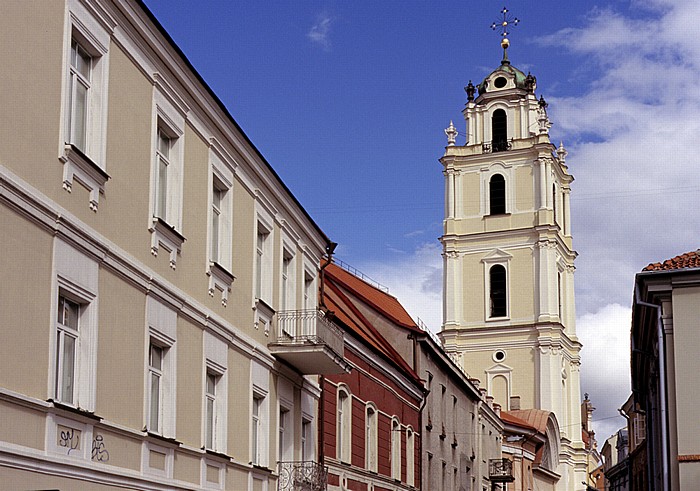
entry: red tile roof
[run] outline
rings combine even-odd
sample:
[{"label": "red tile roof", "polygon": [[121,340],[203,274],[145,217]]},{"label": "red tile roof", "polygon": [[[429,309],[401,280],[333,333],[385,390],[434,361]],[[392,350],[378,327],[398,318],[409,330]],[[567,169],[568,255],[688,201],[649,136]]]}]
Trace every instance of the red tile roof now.
[{"label": "red tile roof", "polygon": [[422,386],[421,380],[411,367],[388,341],[380,333],[362,313],[348,296],[343,291],[342,287],[363,301],[372,304],[373,301],[382,300],[382,296],[393,300],[395,304],[388,301],[378,302],[380,306],[389,303],[391,315],[384,309],[380,307],[379,312],[395,322],[393,316],[400,315],[399,308],[410,319],[408,315],[395,298],[371,286],[335,265],[331,264],[325,270],[324,304],[335,316],[340,325],[353,333],[377,352],[393,363],[409,377]]},{"label": "red tile roof", "polygon": [[407,329],[423,333],[403,307],[395,297],[373,286],[338,266],[332,263],[325,270],[326,277],[332,279],[337,283],[354,292],[370,306],[384,316],[396,324]]},{"label": "red tile roof", "polygon": [[695,250],[697,251],[688,252],[659,263],[652,263],[645,267],[642,271],[666,271],[690,268],[700,268],[700,250]]},{"label": "red tile roof", "polygon": [[500,413],[500,419],[504,422],[512,425],[531,430],[537,431],[537,428],[526,421],[512,414],[512,412],[507,412],[502,410]]},{"label": "red tile roof", "polygon": [[547,423],[550,413],[549,411],[537,409],[527,409],[525,410],[513,410],[509,411],[510,415],[525,421],[539,432],[545,435]]}]

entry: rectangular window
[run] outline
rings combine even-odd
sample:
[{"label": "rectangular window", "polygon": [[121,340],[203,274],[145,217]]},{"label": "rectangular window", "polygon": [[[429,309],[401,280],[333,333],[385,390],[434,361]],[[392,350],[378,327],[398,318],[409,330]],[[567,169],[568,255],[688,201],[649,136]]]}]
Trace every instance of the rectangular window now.
[{"label": "rectangular window", "polygon": [[222,199],[225,192],[218,188],[214,183],[212,191],[212,216],[211,231],[212,235],[211,246],[211,261],[214,262],[221,263],[220,256],[221,225],[222,203]]},{"label": "rectangular window", "polygon": [[167,211],[168,189],[168,172],[170,164],[170,152],[172,144],[172,139],[167,135],[163,129],[159,126],[157,132],[157,141],[156,156],[157,166],[156,183],[155,216],[168,223],[169,217]]},{"label": "rectangular window", "polygon": [[313,442],[311,422],[309,420],[303,419],[302,421],[301,444],[301,453],[302,461],[307,461],[311,459],[313,454]]},{"label": "rectangular window", "polygon": [[315,308],[316,304],[315,294],[313,286],[314,284],[314,277],[305,272],[304,277],[304,309],[309,310]]},{"label": "rectangular window", "polygon": [[162,389],[164,349],[152,343],[149,348],[149,419],[148,430],[158,434],[162,433]]},{"label": "rectangular window", "polygon": [[292,256],[285,250],[283,255],[282,266],[281,291],[281,297],[280,310],[285,311],[291,302],[289,302],[290,290],[290,285],[291,281],[290,276],[290,265],[292,260]]},{"label": "rectangular window", "polygon": [[208,449],[215,449],[216,429],[216,420],[217,416],[216,411],[216,390],[219,377],[215,374],[207,372],[206,378],[205,405],[206,410],[205,419],[205,447]]},{"label": "rectangular window", "polygon": [[265,243],[268,235],[260,230],[260,226],[258,226],[257,238],[256,259],[256,298],[262,298],[263,270],[263,266],[265,250]]},{"label": "rectangular window", "polygon": [[286,446],[288,443],[285,437],[285,431],[288,421],[289,411],[286,409],[281,407],[279,417],[279,437],[278,460],[281,462],[286,460],[285,455]]},{"label": "rectangular window", "polygon": [[68,115],[66,132],[68,143],[72,144],[82,152],[87,154],[87,139],[89,94],[91,83],[92,57],[75,39],[71,39],[71,46],[68,88]]},{"label": "rectangular window", "polygon": [[252,463],[256,465],[260,463],[261,437],[261,409],[263,398],[254,394],[253,401],[251,428],[252,436],[252,452],[251,459]]},{"label": "rectangular window", "polygon": [[78,328],[80,312],[80,305],[68,299],[63,295],[59,295],[57,322],[56,367],[55,396],[57,400],[69,404],[74,404],[75,394],[75,388],[77,349],[79,333]]}]

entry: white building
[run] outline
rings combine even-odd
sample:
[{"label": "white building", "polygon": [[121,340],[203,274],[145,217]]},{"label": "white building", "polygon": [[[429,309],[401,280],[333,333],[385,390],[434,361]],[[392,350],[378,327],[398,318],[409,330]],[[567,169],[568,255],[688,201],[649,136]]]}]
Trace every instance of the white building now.
[{"label": "white building", "polygon": [[573,279],[575,252],[572,246],[569,194],[572,178],[566,165],[566,149],[551,144],[548,133],[550,126],[544,99],[535,97],[536,79],[512,66],[508,60],[506,43],[502,63],[476,87],[470,82],[466,88],[468,100],[463,112],[466,123],[466,145],[456,145],[457,130],[452,123],[446,130],[448,145],[442,158],[445,178],[445,219],[442,239],[444,262],[444,325],[440,335],[446,350],[460,356],[467,371],[480,380],[504,411],[533,408],[554,412],[561,432],[557,489],[579,490],[586,476],[586,459],[581,433],[579,372],[581,344],[576,336]]}]

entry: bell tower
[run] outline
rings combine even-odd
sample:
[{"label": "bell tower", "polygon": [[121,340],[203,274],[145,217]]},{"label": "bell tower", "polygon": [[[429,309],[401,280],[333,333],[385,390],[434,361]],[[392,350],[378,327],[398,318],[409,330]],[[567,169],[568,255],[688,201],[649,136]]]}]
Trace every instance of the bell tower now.
[{"label": "bell tower", "polygon": [[466,88],[467,102],[463,112],[466,123],[466,144],[457,145],[458,130],[451,121],[446,131],[448,143],[441,160],[445,181],[445,214],[442,241],[444,263],[443,326],[440,335],[446,351],[455,355],[470,375],[478,379],[504,411],[539,409],[553,412],[559,424],[560,439],[557,489],[578,490],[586,477],[586,458],[582,441],[580,409],[580,343],[576,335],[574,295],[574,261],[577,255],[572,246],[570,211],[570,187],[573,180],[566,163],[567,152],[562,143],[558,148],[549,141],[550,123],[544,98],[536,96],[537,78],[514,67],[507,57],[508,39],[503,35],[503,58],[499,66],[476,86],[470,81]]}]

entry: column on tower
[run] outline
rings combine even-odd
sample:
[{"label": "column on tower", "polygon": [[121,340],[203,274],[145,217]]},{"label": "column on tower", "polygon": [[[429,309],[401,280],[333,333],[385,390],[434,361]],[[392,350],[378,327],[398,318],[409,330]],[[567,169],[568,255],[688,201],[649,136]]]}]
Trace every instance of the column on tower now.
[{"label": "column on tower", "polygon": [[444,310],[443,314],[444,324],[443,329],[449,329],[458,326],[462,318],[462,290],[461,259],[459,254],[455,251],[450,251],[443,254],[444,270]]},{"label": "column on tower", "polygon": [[558,313],[557,290],[557,282],[552,280],[557,278],[557,272],[555,242],[544,239],[537,242],[535,246],[536,262],[538,274],[537,277],[537,291],[538,303],[537,322],[549,322],[554,321]]},{"label": "column on tower", "polygon": [[446,219],[450,219],[454,218],[454,176],[454,172],[451,168],[444,171],[445,179],[445,215]]}]

